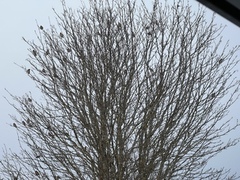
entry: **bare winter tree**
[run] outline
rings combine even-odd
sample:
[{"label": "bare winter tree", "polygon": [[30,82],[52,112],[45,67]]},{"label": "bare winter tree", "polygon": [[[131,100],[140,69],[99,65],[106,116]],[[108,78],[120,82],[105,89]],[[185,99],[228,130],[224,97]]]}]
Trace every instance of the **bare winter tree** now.
[{"label": "bare winter tree", "polygon": [[227,134],[239,126],[238,122],[226,118],[229,108],[234,102],[238,95],[239,81],[235,78],[233,69],[238,62],[235,55],[239,48],[228,48],[228,44],[223,45],[220,34],[223,28],[214,24],[214,19],[206,21],[203,9],[193,12],[190,6],[182,1],[171,5],[162,5],[156,0],[151,9],[144,5],[133,0],[112,0],[98,1],[89,1],[88,6],[84,6],[76,11],[68,7],[63,1],[63,14],[56,13],[58,21],[58,26],[51,25],[49,29],[39,25],[38,43],[24,40],[30,45],[29,69],[23,68],[41,91],[45,101],[36,100],[29,93],[21,97],[11,96],[18,102],[11,105],[20,113],[20,118],[13,117],[15,127],[19,134],[22,149],[20,154],[7,152],[1,162],[1,174],[2,178],[21,179],[97,179],[101,180],[114,179],[139,179],[143,180],[152,179],[224,179],[228,177],[234,179],[225,169],[210,169],[206,167],[208,161],[223,150],[237,144],[240,139],[234,139],[227,142],[222,140]]}]

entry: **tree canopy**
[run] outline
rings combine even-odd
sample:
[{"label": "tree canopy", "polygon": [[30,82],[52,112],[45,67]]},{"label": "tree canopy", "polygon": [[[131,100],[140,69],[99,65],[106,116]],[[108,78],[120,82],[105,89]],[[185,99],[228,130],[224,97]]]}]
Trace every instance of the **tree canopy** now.
[{"label": "tree canopy", "polygon": [[194,12],[187,2],[181,1],[170,4],[162,4],[155,0],[149,9],[144,3],[132,0],[91,0],[88,5],[83,5],[76,10],[67,7],[63,0],[63,14],[56,13],[57,21],[57,26],[52,24],[47,29],[45,25],[40,25],[37,34],[38,42],[24,40],[29,46],[29,68],[23,67],[29,77],[34,81],[44,97],[44,101],[37,100],[28,93],[21,97],[11,95],[15,101],[12,105],[19,114],[20,118],[13,117],[13,125],[20,134],[20,142],[24,145],[20,154],[6,152],[5,156],[0,162],[0,176],[15,179],[97,179],[101,180],[112,179],[201,179],[205,178],[216,179],[235,178],[223,169],[206,168],[207,163],[211,158],[225,149],[238,144],[239,138],[233,139],[225,142],[221,139],[237,128],[240,124],[234,119],[226,119],[229,108],[238,97],[239,80],[235,76],[234,68],[239,61],[235,55],[239,51],[239,47],[229,48],[229,44],[223,44],[221,38],[223,27],[215,24],[214,19],[206,20],[204,14],[204,10],[200,8]]}]

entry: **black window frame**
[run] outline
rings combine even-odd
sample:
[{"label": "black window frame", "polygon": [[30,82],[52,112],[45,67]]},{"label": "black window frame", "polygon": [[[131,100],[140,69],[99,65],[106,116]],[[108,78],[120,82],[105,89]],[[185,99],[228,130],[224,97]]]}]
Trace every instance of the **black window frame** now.
[{"label": "black window frame", "polygon": [[209,8],[215,12],[219,14],[230,21],[236,25],[240,27],[240,6],[239,8],[235,6],[226,0],[196,0],[200,3],[204,5]]}]

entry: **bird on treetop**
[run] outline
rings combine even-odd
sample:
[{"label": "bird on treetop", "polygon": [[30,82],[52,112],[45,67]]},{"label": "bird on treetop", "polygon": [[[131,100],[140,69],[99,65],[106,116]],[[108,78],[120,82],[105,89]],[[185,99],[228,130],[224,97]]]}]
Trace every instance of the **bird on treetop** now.
[{"label": "bird on treetop", "polygon": [[64,37],[63,33],[60,32],[60,37],[63,38]]},{"label": "bird on treetop", "polygon": [[30,69],[27,69],[26,73],[27,71],[27,74],[30,74]]},{"label": "bird on treetop", "polygon": [[43,26],[39,26],[40,30],[43,30]]}]

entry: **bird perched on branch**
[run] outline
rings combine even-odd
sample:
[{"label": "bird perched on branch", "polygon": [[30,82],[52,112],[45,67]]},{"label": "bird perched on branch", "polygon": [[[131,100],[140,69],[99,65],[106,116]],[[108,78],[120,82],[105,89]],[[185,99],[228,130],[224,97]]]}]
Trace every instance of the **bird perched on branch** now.
[{"label": "bird perched on branch", "polygon": [[64,37],[63,33],[60,32],[60,37],[63,38]]},{"label": "bird perched on branch", "polygon": [[50,54],[49,50],[47,49],[45,53],[46,56]]},{"label": "bird perched on branch", "polygon": [[14,122],[13,125],[13,127],[17,128],[17,126]]},{"label": "bird perched on branch", "polygon": [[33,55],[36,57],[37,55],[37,51],[36,50],[32,50]]},{"label": "bird perched on branch", "polygon": [[35,175],[38,176],[40,175],[38,171],[35,171]]},{"label": "bird perched on branch", "polygon": [[218,59],[220,60],[218,61],[220,65],[224,60],[225,59],[220,58],[222,59]]},{"label": "bird perched on branch", "polygon": [[22,121],[22,123],[25,127],[26,125],[25,121]]}]

